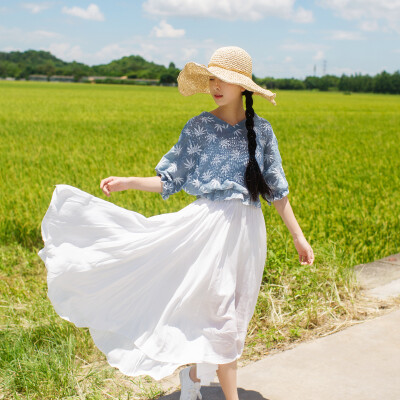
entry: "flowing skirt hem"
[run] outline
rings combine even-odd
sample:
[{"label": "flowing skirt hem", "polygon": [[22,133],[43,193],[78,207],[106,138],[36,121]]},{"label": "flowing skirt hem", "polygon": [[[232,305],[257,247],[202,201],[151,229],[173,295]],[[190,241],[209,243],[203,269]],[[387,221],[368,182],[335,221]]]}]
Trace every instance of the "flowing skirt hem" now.
[{"label": "flowing skirt hem", "polygon": [[212,201],[201,197],[177,212],[146,217],[136,212],[127,210],[68,185],[56,185],[49,208],[42,222],[42,236],[46,246],[38,252],[48,271],[48,296],[56,312],[64,319],[80,327],[88,327],[95,345],[106,355],[108,363],[128,376],[148,375],[157,380],[173,374],[178,367],[191,363],[198,364],[198,376],[204,385],[209,384],[219,364],[226,364],[238,359],[242,353],[248,325],[255,308],[266,257],[266,235],[264,219],[261,209],[250,205],[244,205],[240,200]]}]

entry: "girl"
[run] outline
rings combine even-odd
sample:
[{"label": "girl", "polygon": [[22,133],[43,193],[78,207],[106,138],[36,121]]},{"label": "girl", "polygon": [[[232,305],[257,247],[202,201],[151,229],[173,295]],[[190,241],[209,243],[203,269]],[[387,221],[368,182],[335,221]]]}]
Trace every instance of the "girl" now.
[{"label": "girl", "polygon": [[[218,107],[214,111],[205,111],[189,120],[183,128],[178,141],[156,166],[157,177],[109,177],[101,181],[100,187],[107,196],[116,191],[135,189],[161,193],[163,200],[182,189],[196,196],[196,200],[178,212],[158,215],[147,218],[136,212],[124,209],[68,185],[57,185],[48,210],[42,222],[42,234],[45,246],[39,253],[48,270],[48,295],[58,315],[80,327],[88,327],[97,347],[107,355],[108,362],[130,377],[145,374],[160,379],[173,373],[178,367],[190,363],[195,365],[180,370],[181,400],[201,399],[200,385],[208,385],[217,374],[227,400],[238,400],[236,380],[237,359],[241,356],[249,323],[256,304],[266,259],[266,229],[259,196],[275,206],[292,235],[301,264],[313,264],[314,254],[295,218],[287,197],[289,192],[275,135],[269,122],[254,112],[252,94],[259,95],[275,104],[275,94],[252,82],[252,61],[247,52],[237,47],[222,47],[213,54],[207,67],[193,62],[186,64],[178,78],[179,91],[186,96],[196,93],[210,93]],[[246,110],[241,97],[245,96]]]}]

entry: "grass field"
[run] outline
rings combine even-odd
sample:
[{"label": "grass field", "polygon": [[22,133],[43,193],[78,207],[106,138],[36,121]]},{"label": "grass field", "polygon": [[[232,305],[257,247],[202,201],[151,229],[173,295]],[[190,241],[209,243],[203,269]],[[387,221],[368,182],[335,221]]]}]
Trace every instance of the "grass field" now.
[{"label": "grass field", "polygon": [[[185,122],[202,111],[216,108],[212,98],[201,94],[185,98],[178,93],[177,88],[20,82],[0,82],[0,294],[0,399],[52,399],[153,398],[162,394],[156,382],[148,377],[132,378],[123,376],[106,364],[104,356],[96,349],[86,328],[79,329],[57,316],[47,298],[46,269],[36,253],[41,247],[40,223],[47,209],[55,184],[70,184],[123,207],[137,211],[146,216],[178,210],[195,199],[182,191],[164,202],[159,194],[136,191],[115,193],[108,199],[99,188],[100,179],[109,176],[155,176],[154,166],[176,141]],[[297,219],[315,254],[314,266],[301,266],[290,235],[275,208],[262,203],[267,228],[268,251],[263,282],[256,310],[250,325],[243,360],[255,359],[271,351],[315,335],[326,334],[349,321],[366,318],[368,313],[357,306],[361,299],[350,267],[400,251],[400,159],[399,154],[400,128],[400,96],[383,95],[280,91],[276,94],[277,108],[256,95],[254,106],[256,113],[270,121],[277,137],[290,192],[288,196]]]}]

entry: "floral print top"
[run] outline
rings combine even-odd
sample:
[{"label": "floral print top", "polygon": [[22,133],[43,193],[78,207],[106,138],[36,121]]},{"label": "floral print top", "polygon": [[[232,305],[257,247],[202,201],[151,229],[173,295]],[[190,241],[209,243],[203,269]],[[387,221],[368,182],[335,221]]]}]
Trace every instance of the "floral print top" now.
[{"label": "floral print top", "polygon": [[[198,198],[204,197],[214,200],[220,200],[241,199],[244,204],[262,207],[259,198],[255,202],[251,198],[244,181],[245,171],[249,160],[248,149],[247,130],[245,124],[245,119],[234,125],[229,124],[210,113],[205,111],[189,120],[183,128],[178,141],[162,158],[155,169],[163,184],[162,199],[166,199],[172,194],[182,190]],[[254,114],[254,126],[257,146],[255,155],[261,171],[272,192],[272,196],[266,196],[269,207],[273,201],[281,199],[289,193],[288,185],[283,168],[277,140],[270,123],[265,119]]]}]

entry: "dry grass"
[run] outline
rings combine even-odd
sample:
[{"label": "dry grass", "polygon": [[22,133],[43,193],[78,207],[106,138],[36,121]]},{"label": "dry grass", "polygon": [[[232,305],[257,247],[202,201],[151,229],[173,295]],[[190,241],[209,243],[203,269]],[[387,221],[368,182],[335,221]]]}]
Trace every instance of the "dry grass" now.
[{"label": "dry grass", "polygon": [[[318,314],[316,318],[309,320],[308,316],[304,313],[300,313],[290,317],[283,315],[275,314],[275,316],[271,321],[274,327],[286,340],[281,340],[273,346],[267,349],[264,343],[259,339],[259,335],[255,334],[256,328],[260,325],[253,322],[253,326],[252,330],[248,332],[245,349],[241,358],[237,364],[242,367],[272,354],[290,349],[301,343],[327,336],[343,330],[349,327],[384,315],[400,308],[400,296],[389,298],[390,299],[381,300],[369,295],[365,291],[360,288],[356,288],[353,292],[348,291],[348,297],[339,301],[344,312],[340,314],[334,313],[330,310],[321,310]],[[306,324],[306,321],[311,322],[309,329],[303,329],[301,337],[293,339],[291,333],[292,326],[299,324],[299,318],[301,318],[300,324]],[[271,302],[278,303],[279,301],[270,296]],[[274,310],[279,309],[279,305],[275,303]]]}]

